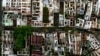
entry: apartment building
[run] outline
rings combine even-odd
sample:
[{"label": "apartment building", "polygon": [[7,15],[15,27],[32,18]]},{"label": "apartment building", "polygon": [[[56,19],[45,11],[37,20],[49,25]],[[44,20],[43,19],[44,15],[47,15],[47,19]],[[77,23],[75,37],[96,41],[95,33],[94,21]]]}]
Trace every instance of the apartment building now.
[{"label": "apartment building", "polygon": [[72,34],[71,31],[70,29],[68,32],[68,39],[69,47],[68,45],[69,51],[70,52],[77,55],[81,55],[82,53],[82,42],[81,44],[82,38],[80,37],[82,37],[81,33],[75,32]]},{"label": "apartment building", "polygon": [[3,16],[2,25],[5,26],[14,26],[12,27],[16,26],[16,21],[18,17],[18,15],[17,11],[5,11],[3,12]]},{"label": "apartment building", "polygon": [[89,40],[91,45],[91,49],[92,48],[96,50],[94,52],[99,56],[100,56],[100,51],[99,47],[100,49],[100,44],[98,40],[97,40],[93,34],[89,34],[87,37],[87,40]]},{"label": "apartment building", "polygon": [[13,31],[9,30],[3,30],[2,33],[2,46],[1,44],[2,51],[1,49],[2,53],[1,51],[2,55],[3,56],[15,56],[13,52],[14,43],[13,45],[14,41],[13,43]]},{"label": "apartment building", "polygon": [[44,33],[34,32],[33,33],[31,36],[30,43],[31,41],[30,45],[31,43],[31,56],[40,56],[38,55],[42,56],[43,53],[41,52],[43,52],[42,49],[44,42],[44,37],[45,37]]},{"label": "apartment building", "polygon": [[17,12],[19,11],[3,11],[3,15],[2,26],[7,27],[13,27],[22,26],[26,26],[27,24],[27,18],[21,19],[22,17],[22,15]]},{"label": "apartment building", "polygon": [[84,2],[88,0],[83,1],[85,0],[66,0],[65,3],[65,13],[67,13],[72,16],[75,16],[77,14],[84,14],[85,8],[85,6],[86,2]]},{"label": "apartment building", "polygon": [[31,7],[32,11],[32,20],[42,21],[42,16],[43,12],[42,14],[43,8],[43,4],[42,0],[32,0],[32,9]]},{"label": "apartment building", "polygon": [[[32,0],[32,8],[31,6],[32,14],[32,25],[30,26],[41,27],[48,26],[46,27],[50,26],[49,27],[53,25],[53,12],[54,8],[53,3],[54,5],[54,0]],[[48,11],[49,17],[48,16],[49,20],[48,18],[49,22],[47,23],[43,22],[43,9],[44,7],[48,8],[49,13]]]},{"label": "apartment building", "polygon": [[[76,12],[76,4],[75,0],[69,0],[68,3],[68,9],[69,7],[68,13],[69,15],[74,16]],[[66,5],[67,5],[67,4],[66,3]]]},{"label": "apartment building", "polygon": [[19,11],[19,13],[21,13],[23,15],[30,15],[32,13],[30,12],[31,8],[30,10],[31,4],[31,0],[6,0],[6,9],[4,10],[12,10]]},{"label": "apartment building", "polygon": [[32,0],[31,2],[32,4],[31,8],[32,12],[31,10],[32,13],[32,17],[31,26],[39,27],[44,26],[44,25],[42,21],[43,19],[42,20],[43,16],[43,1],[41,0]]}]

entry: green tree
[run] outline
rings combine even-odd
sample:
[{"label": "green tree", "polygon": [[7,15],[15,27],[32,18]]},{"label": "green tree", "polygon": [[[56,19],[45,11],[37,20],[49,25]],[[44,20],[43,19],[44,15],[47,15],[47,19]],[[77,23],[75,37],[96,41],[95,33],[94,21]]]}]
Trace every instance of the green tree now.
[{"label": "green tree", "polygon": [[49,23],[49,11],[47,7],[43,7],[43,22],[45,23]]},{"label": "green tree", "polygon": [[31,35],[31,31],[32,32],[34,28],[29,26],[23,26],[21,27],[17,27],[14,31],[14,35],[13,33],[15,40],[15,46],[17,49],[18,50],[22,49],[25,45],[25,42],[27,38],[27,36]]},{"label": "green tree", "polygon": [[25,43],[24,37],[20,34],[19,34],[16,39],[15,44],[15,45],[17,49],[18,50],[22,50],[20,49],[24,48],[24,43],[25,45],[24,41]]}]

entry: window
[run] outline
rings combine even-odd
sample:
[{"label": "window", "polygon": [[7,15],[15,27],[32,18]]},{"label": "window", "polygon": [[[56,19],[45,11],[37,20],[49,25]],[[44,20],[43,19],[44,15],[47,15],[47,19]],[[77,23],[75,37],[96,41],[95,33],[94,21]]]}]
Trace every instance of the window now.
[{"label": "window", "polygon": [[25,2],[27,0],[22,0],[22,2]]},{"label": "window", "polygon": [[16,0],[12,0],[15,2],[16,2]]},{"label": "window", "polygon": [[37,6],[39,6],[39,3],[37,3]]},{"label": "window", "polygon": [[51,3],[49,6],[52,7]]}]

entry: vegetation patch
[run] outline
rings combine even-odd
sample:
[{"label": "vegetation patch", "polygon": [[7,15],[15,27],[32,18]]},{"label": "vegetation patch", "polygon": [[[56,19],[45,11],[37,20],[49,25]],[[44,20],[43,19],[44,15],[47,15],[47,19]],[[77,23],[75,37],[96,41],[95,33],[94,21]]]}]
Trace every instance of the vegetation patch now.
[{"label": "vegetation patch", "polygon": [[45,23],[49,23],[49,11],[47,7],[43,7],[43,22]]}]

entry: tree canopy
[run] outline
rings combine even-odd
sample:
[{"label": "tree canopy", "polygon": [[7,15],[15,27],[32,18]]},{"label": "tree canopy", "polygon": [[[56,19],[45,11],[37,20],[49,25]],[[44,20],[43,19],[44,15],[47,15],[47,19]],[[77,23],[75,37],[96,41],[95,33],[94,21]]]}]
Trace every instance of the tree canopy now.
[{"label": "tree canopy", "polygon": [[45,23],[49,23],[49,11],[47,7],[43,7],[43,22]]},{"label": "tree canopy", "polygon": [[21,26],[23,27],[19,27],[15,28],[14,32],[15,44],[16,48],[20,50],[21,49],[24,47],[25,42],[27,38],[27,36],[29,36],[33,30],[35,28],[28,26]]}]

